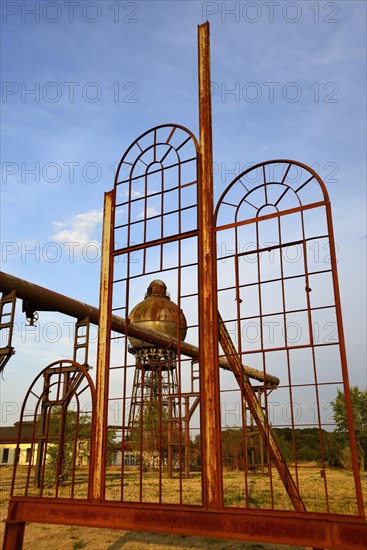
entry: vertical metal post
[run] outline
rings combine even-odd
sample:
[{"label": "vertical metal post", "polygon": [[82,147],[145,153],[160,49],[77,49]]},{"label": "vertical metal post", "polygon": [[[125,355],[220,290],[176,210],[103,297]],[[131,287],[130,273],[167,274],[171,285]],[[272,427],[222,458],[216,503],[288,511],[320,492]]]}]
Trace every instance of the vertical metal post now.
[{"label": "vertical metal post", "polygon": [[185,399],[185,415],[184,419],[185,431],[184,435],[185,439],[184,450],[185,478],[188,479],[190,476],[190,437],[189,424],[190,422],[189,397],[185,395],[184,401]]},{"label": "vertical metal post", "polygon": [[44,379],[43,392],[42,396],[41,407],[41,413],[39,419],[39,428],[36,427],[38,437],[36,442],[37,444],[36,466],[35,470],[34,485],[42,491],[41,483],[42,475],[42,471],[45,466],[45,437],[46,423],[47,407],[50,384],[51,375],[45,372]]},{"label": "vertical metal post", "polygon": [[201,420],[202,454],[203,504],[211,509],[216,509],[223,506],[223,493],[221,447],[218,339],[218,328],[216,282],[216,259],[214,233],[214,202],[211,107],[210,72],[210,47],[209,22],[198,26],[199,78],[199,113],[200,135],[200,152],[198,198],[199,222],[199,300],[200,310],[199,319],[200,365]]},{"label": "vertical metal post", "polygon": [[336,310],[336,315],[339,338],[341,365],[344,388],[344,396],[347,414],[347,422],[349,435],[352,464],[358,511],[359,515],[364,518],[366,517],[358,463],[356,440],[354,428],[352,404],[351,400],[345,341],[340,294],[337,267],[337,260],[335,246],[335,242],[330,202],[326,201],[326,210],[329,238],[329,245],[332,273]]},{"label": "vertical metal post", "polygon": [[3,545],[3,550],[20,550],[23,548],[23,544],[26,522],[19,522],[15,520],[8,519],[6,521],[4,538]]},{"label": "vertical metal post", "polygon": [[96,386],[96,404],[94,412],[94,434],[91,451],[93,467],[93,474],[91,492],[91,499],[101,500],[104,498],[105,489],[104,484],[106,464],[107,422],[110,343],[111,317],[110,313],[112,290],[112,268],[111,255],[113,248],[114,195],[114,191],[105,193],[102,241],[101,274],[100,287],[100,311],[98,337]]},{"label": "vertical metal post", "polygon": [[168,446],[167,469],[167,475],[170,480],[173,476],[173,464],[172,466],[173,453],[172,444],[173,446],[172,433],[173,424],[172,409],[172,397],[168,396],[168,420],[167,427],[168,431],[167,438]]}]

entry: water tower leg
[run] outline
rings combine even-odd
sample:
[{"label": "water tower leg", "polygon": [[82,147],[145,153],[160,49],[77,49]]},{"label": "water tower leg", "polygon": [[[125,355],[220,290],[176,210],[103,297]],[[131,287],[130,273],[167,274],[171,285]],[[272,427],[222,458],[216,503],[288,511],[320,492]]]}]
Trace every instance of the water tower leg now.
[{"label": "water tower leg", "polygon": [[190,444],[189,421],[189,415],[190,411],[189,406],[189,397],[185,396],[185,416],[184,420],[185,430],[185,460],[184,458],[185,466],[185,478],[189,479],[190,475]]},{"label": "water tower leg", "polygon": [[167,475],[169,479],[171,479],[173,474],[172,459],[173,455],[172,450],[172,425],[173,421],[172,414],[172,398],[168,398],[168,424],[167,428],[168,432],[167,436],[168,438],[167,464]]}]

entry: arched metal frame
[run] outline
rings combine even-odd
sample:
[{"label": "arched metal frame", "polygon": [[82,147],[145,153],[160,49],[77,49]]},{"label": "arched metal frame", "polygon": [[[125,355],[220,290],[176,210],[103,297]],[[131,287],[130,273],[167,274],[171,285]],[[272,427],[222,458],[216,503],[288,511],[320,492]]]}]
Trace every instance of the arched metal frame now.
[{"label": "arched metal frame", "polygon": [[[333,424],[330,401],[335,397],[337,386],[344,390],[349,423],[349,433],[354,475],[354,504],[342,512],[364,516],[364,511],[352,421],[352,414],[337,274],[337,264],[329,198],[324,182],[312,169],[301,163],[289,160],[274,160],[253,166],[236,177],[222,194],[215,210],[218,277],[218,301],[223,321],[236,343],[236,348],[242,362],[250,362],[266,376],[269,371],[280,378],[280,384],[271,401],[268,391],[264,391],[264,408],[268,427],[291,428],[292,460],[296,487],[308,510],[329,513],[341,513],[338,489],[330,483],[324,440]],[[321,478],[315,483],[320,499],[315,509],[312,494],[308,495],[298,471],[302,462],[297,443],[297,429],[310,428],[318,431]],[[287,501],[279,495],[279,485],[271,453],[271,447],[266,434],[264,443],[267,449],[268,484],[260,490],[266,493],[264,508],[287,509]],[[245,460],[254,417],[245,400],[241,399],[241,407],[232,426],[242,429]],[[245,507],[252,508],[257,499],[245,463],[243,501]],[[223,399],[240,395],[229,380],[222,377],[221,394]]]},{"label": "arched metal frame", "polygon": [[[142,300],[149,283],[156,278],[164,279],[172,299],[178,306],[177,332],[176,337],[180,343],[180,310],[198,310],[198,206],[197,173],[198,144],[190,131],[180,125],[166,124],[151,129],[137,138],[123,155],[116,173],[114,191],[114,220],[113,224],[114,242],[112,254],[113,276],[111,295],[111,312],[127,318],[135,305]],[[190,495],[185,495],[182,489],[182,479],[188,476],[188,428],[198,391],[193,388],[191,358],[181,355],[179,346],[177,352],[169,351],[152,346],[151,354],[156,360],[149,369],[144,368],[137,354],[129,354],[130,341],[127,336],[113,335],[110,341],[110,360],[107,402],[109,410],[107,428],[117,431],[121,452],[118,460],[121,482],[111,490],[108,472],[105,473],[102,493],[107,500],[118,500],[124,502],[172,502],[172,492],[164,479],[167,468],[173,484],[178,484],[177,503],[190,503]],[[152,424],[147,417],[148,400],[153,384],[155,388],[157,417],[154,421],[156,434],[150,434]],[[126,454],[135,456],[135,485],[126,483]],[[198,320],[193,314],[188,329],[190,343],[198,343]],[[154,481],[145,472],[148,463],[153,464],[157,471]],[[191,429],[199,432],[199,420]],[[155,437],[157,441],[156,449],[150,448]],[[173,468],[176,472],[173,480]]]},{"label": "arched metal frame", "polygon": [[[85,367],[71,360],[59,360],[44,368],[33,381],[26,395],[21,410],[18,440],[15,456],[11,494],[25,497],[86,499],[90,498],[89,486],[93,468],[90,445],[93,440],[93,416],[95,393],[93,381]],[[28,464],[20,468],[17,458],[21,450],[23,425],[31,423],[32,431]],[[84,458],[86,464],[82,463]]]}]

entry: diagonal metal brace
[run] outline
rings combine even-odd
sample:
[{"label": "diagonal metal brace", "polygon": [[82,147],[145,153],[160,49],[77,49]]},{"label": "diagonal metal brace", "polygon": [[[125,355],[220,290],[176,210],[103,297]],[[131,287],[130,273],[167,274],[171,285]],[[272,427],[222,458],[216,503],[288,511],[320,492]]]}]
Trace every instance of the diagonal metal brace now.
[{"label": "diagonal metal brace", "polygon": [[306,511],[306,507],[302,500],[297,486],[282,455],[266,417],[244,368],[241,360],[220,314],[218,312],[219,326],[219,340],[227,360],[241,389],[242,397],[246,402],[259,430],[261,436],[267,444],[270,451],[270,457],[276,467],[287,493],[296,511]]}]

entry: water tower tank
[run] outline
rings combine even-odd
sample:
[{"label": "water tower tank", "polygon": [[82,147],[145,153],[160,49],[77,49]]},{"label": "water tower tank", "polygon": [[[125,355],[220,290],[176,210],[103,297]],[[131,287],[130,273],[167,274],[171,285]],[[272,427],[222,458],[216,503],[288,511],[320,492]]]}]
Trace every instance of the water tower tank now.
[{"label": "water tower tank", "polygon": [[[142,327],[154,330],[176,338],[178,337],[177,330],[177,322],[179,319],[179,336],[181,340],[185,339],[187,331],[187,324],[186,319],[182,311],[170,298],[166,285],[162,280],[156,279],[149,284],[144,300],[137,304],[130,313],[129,318],[131,322]],[[134,354],[143,348],[151,348],[155,345],[129,336],[130,347],[129,351]]]}]

